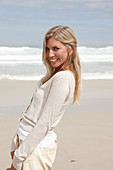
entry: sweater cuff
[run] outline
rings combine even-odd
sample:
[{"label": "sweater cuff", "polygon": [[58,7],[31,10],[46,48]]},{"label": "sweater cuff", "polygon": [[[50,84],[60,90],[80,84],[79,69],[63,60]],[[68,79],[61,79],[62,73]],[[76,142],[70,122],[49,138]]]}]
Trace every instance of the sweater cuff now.
[{"label": "sweater cuff", "polygon": [[24,163],[17,158],[16,157],[14,154],[12,165],[13,163],[14,168],[18,170],[21,170],[22,168],[22,163]]},{"label": "sweater cuff", "polygon": [[10,152],[17,150],[16,149],[14,141],[15,136],[14,136],[11,143]]}]

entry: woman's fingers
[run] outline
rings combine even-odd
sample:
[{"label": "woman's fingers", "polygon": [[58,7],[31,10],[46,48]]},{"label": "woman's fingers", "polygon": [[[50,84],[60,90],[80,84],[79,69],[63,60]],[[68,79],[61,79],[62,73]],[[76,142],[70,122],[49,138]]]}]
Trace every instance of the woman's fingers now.
[{"label": "woman's fingers", "polygon": [[14,168],[12,164],[11,166],[11,170],[18,170]]},{"label": "woman's fingers", "polygon": [[13,160],[14,155],[14,151],[12,151],[11,153],[11,157]]}]

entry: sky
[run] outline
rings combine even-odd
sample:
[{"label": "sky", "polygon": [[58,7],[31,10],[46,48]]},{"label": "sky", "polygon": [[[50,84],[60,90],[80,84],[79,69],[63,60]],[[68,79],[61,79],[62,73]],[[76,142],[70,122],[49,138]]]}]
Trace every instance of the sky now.
[{"label": "sky", "polygon": [[63,25],[70,26],[74,32],[78,42],[78,46],[99,47],[113,46],[113,0],[0,0],[0,46],[25,46],[42,47],[43,38],[46,32],[52,27],[56,25]]}]

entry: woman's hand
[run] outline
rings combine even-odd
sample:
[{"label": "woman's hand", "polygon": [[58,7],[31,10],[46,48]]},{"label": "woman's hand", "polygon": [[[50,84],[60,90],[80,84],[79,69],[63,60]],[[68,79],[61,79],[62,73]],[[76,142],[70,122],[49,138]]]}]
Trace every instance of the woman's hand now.
[{"label": "woman's hand", "polygon": [[[11,154],[12,161],[13,160],[14,154],[15,151],[12,151]],[[18,170],[13,167],[13,163],[11,166],[11,170]]]},{"label": "woman's hand", "polygon": [[13,160],[14,154],[15,151],[12,151],[11,154],[12,161]]},{"label": "woman's hand", "polygon": [[12,170],[18,170],[14,168],[12,164],[11,169]]}]

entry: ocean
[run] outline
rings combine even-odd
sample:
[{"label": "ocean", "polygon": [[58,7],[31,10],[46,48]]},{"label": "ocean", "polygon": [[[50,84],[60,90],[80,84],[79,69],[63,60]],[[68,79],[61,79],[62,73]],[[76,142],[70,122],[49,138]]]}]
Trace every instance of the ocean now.
[{"label": "ocean", "polygon": [[[0,80],[4,79],[17,80],[39,80],[44,74],[45,76],[46,71],[45,67],[42,62],[42,48],[24,47],[0,47]],[[82,79],[113,79],[113,47],[109,46],[110,47],[98,48],[82,47],[78,47],[78,51],[81,63],[82,69]]]}]

